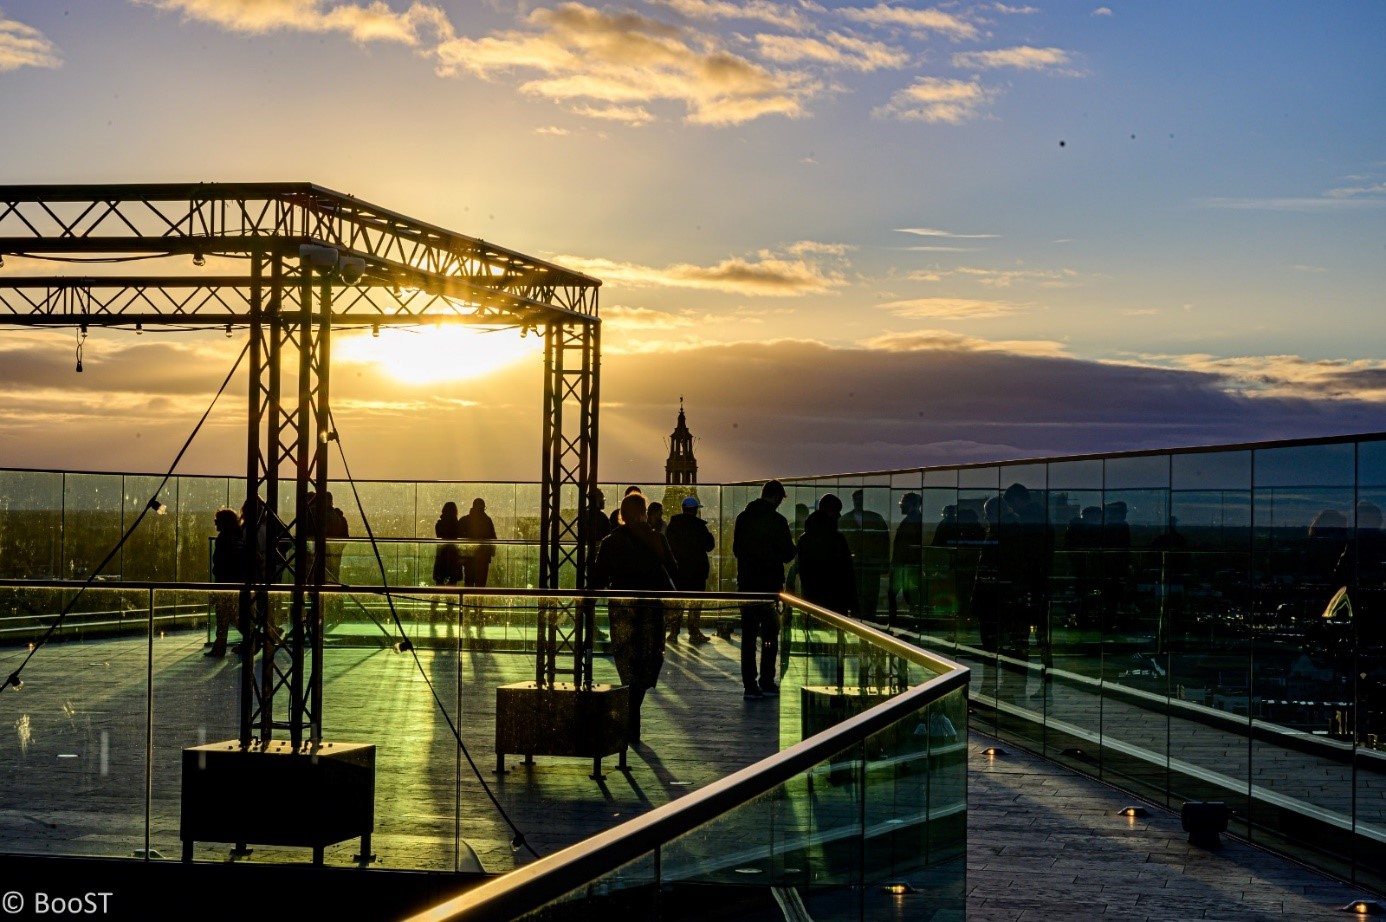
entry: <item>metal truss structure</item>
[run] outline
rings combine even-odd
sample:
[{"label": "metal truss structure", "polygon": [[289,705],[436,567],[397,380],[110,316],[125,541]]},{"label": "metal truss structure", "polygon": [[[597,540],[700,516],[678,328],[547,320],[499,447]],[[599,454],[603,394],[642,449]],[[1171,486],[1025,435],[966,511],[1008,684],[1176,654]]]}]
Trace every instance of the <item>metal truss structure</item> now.
[{"label": "metal truss structure", "polygon": [[[325,516],[314,516],[310,497],[327,493],[330,443],[336,438],[330,402],[330,344],[335,327],[457,323],[533,329],[545,335],[540,586],[554,589],[571,573],[574,586],[586,587],[588,499],[597,482],[600,325],[597,280],[526,255],[439,228],[312,184],[0,185],[0,256],[80,265],[83,275],[20,276],[0,269],[0,327],[143,327],[248,329],[250,362],[246,451],[246,509],[260,509],[258,542],[247,534],[249,569],[240,613],[244,643],[261,645],[264,656],[242,656],[241,743],[272,740],[275,730],[287,730],[294,747],[322,740],[322,588],[325,578]],[[543,619],[535,674],[540,686],[553,686],[568,655],[574,684],[591,685],[591,625],[551,606]],[[280,638],[268,589],[292,577],[288,636]],[[245,272],[201,274],[208,258],[228,266],[244,260]],[[160,272],[129,273],[126,268],[147,263]]]}]

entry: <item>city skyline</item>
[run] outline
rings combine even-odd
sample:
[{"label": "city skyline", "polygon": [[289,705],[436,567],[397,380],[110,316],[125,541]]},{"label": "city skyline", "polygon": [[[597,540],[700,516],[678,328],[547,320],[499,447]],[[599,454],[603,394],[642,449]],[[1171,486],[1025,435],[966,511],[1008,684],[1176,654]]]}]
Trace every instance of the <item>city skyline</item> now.
[{"label": "city skyline", "polygon": [[[13,127],[0,141],[7,183],[307,181],[603,279],[602,479],[637,480],[657,474],[682,395],[706,481],[1379,431],[1386,376],[1379,335],[1386,200],[1382,64],[1374,50],[1386,10],[1365,2],[1318,8],[1277,4],[837,4],[668,0],[613,5],[174,0],[68,5],[0,0],[0,118]],[[107,467],[157,471],[170,461],[240,349],[225,337],[92,331],[82,377],[72,373],[72,332],[6,332],[0,340],[5,467],[73,467],[96,452]],[[334,409],[357,477],[538,479],[541,373],[533,342],[504,331],[443,344],[445,362],[469,372],[508,351],[524,358],[479,376],[438,379],[415,331],[383,346],[346,333],[334,341]],[[244,444],[234,388],[181,470],[231,472]],[[9,256],[0,275],[90,271]]]}]

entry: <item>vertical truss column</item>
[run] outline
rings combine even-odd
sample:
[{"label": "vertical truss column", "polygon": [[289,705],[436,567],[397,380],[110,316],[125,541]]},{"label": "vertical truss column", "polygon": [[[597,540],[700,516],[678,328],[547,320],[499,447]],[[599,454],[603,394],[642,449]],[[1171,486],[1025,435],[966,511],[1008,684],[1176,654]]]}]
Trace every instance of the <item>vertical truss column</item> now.
[{"label": "vertical truss column", "polygon": [[[544,420],[540,523],[541,539],[539,585],[546,588],[560,588],[569,573],[576,588],[588,587],[588,497],[596,485],[599,384],[600,326],[594,322],[577,324],[549,323],[545,329]],[[578,687],[591,686],[594,607],[552,602],[540,604],[536,683],[551,688],[558,678],[560,655],[572,655],[572,667],[562,669]],[[564,510],[564,495],[573,505]]]},{"label": "vertical truss column", "polygon": [[[243,656],[248,681],[242,682],[242,739],[272,740],[275,729],[288,729],[293,745],[321,738],[321,696],[320,593],[325,563],[321,518],[309,511],[310,483],[318,493],[326,491],[328,429],[327,370],[331,312],[331,284],[324,277],[319,294],[320,311],[314,312],[313,271],[304,265],[294,285],[286,276],[283,258],[277,253],[272,256],[268,311],[261,311],[259,289],[252,299],[252,361],[247,502],[260,506],[256,520],[248,524],[245,537],[253,600],[246,650],[260,650],[258,675],[251,656]],[[269,586],[290,579],[288,656],[276,655],[283,638],[278,629],[280,602],[270,597]],[[298,383],[293,406],[285,406],[283,362],[290,355],[297,357]],[[294,472],[293,513],[287,523],[280,515],[280,474]],[[276,697],[288,697],[276,717]],[[286,294],[296,294],[298,304],[286,305]]]}]

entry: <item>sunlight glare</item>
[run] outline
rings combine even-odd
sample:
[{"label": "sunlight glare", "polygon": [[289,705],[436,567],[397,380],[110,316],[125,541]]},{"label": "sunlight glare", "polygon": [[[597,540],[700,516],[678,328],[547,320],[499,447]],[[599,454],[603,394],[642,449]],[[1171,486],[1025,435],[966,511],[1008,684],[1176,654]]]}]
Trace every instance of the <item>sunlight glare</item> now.
[{"label": "sunlight glare", "polygon": [[533,335],[522,338],[519,329],[478,330],[452,326],[427,326],[413,329],[381,328],[377,337],[368,330],[342,336],[334,345],[334,360],[375,366],[393,379],[405,384],[424,384],[481,377],[541,351],[543,346],[543,336]]}]

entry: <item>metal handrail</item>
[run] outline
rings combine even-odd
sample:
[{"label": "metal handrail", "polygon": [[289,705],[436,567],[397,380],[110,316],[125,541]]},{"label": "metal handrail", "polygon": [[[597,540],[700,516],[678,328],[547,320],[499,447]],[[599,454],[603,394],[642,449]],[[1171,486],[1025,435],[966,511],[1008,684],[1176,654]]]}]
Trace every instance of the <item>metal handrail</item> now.
[{"label": "metal handrail", "polygon": [[405,922],[429,922],[515,919],[538,909],[739,807],[765,794],[910,714],[956,690],[966,691],[970,673],[966,667],[903,643],[884,633],[783,592],[778,599],[811,614],[839,630],[862,637],[890,653],[942,674],[769,757],[652,811],[500,877],[408,918]]}]

